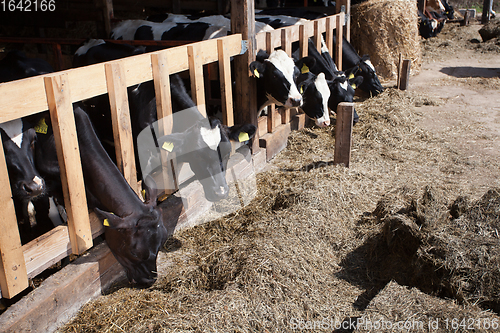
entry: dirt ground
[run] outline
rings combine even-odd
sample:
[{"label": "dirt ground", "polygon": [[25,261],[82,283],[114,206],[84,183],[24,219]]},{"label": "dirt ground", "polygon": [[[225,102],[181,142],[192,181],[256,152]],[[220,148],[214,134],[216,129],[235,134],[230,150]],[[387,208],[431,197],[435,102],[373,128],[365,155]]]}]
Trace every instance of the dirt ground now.
[{"label": "dirt ground", "polygon": [[[496,44],[478,43],[478,25],[463,27],[450,23],[437,38],[423,42],[424,63],[420,74],[410,77],[410,91],[396,91],[391,82],[385,82],[386,91],[377,97],[356,100],[356,108],[361,120],[354,128],[350,169],[333,163],[335,127],[321,128],[309,127],[291,134],[286,149],[276,156],[265,171],[257,175],[258,195],[248,206],[228,216],[179,232],[159,256],[159,279],[151,288],[139,289],[119,284],[106,295],[84,306],[76,317],[60,331],[65,332],[260,332],[319,331],[353,332],[352,323],[362,319],[401,325],[385,329],[358,325],[358,331],[415,332],[487,332],[498,329],[500,296],[496,287],[500,258],[498,251],[499,207],[500,167],[500,108],[496,107],[500,98],[499,83],[500,54]],[[485,207],[474,221],[466,212],[477,206]],[[466,256],[465,249],[476,249],[474,259]],[[404,327],[414,321],[424,326]],[[467,273],[474,270],[481,280]]]}]

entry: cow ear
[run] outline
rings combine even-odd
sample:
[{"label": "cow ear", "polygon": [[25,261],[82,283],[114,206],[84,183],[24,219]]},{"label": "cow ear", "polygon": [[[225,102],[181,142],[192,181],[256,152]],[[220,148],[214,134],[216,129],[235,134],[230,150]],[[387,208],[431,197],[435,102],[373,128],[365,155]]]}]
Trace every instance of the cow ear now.
[{"label": "cow ear", "polygon": [[264,75],[265,68],[265,64],[261,62],[257,61],[253,61],[249,66],[249,68],[253,76],[254,76],[257,78],[262,78]]},{"label": "cow ear", "polygon": [[112,213],[103,211],[98,208],[94,208],[94,210],[96,214],[99,218],[105,227],[114,228],[112,229],[125,228],[129,228],[134,226],[129,224],[126,219],[120,217]]},{"label": "cow ear", "polygon": [[230,140],[237,142],[244,142],[248,141],[252,138],[253,138],[256,132],[256,126],[252,124],[246,124],[242,125],[237,125],[230,127],[227,128],[228,136]]},{"label": "cow ear", "polygon": [[302,75],[303,74],[308,73],[312,67],[316,64],[316,60],[314,58],[310,57],[304,57],[295,62],[296,65],[299,69]]},{"label": "cow ear", "polygon": [[143,189],[143,193],[145,204],[154,207],[156,206],[156,201],[158,193],[157,189],[157,185],[153,178],[149,175],[147,175],[145,179],[144,179],[142,183]]},{"label": "cow ear", "polygon": [[166,135],[158,139],[158,144],[159,148],[168,152],[173,152],[178,154],[182,154],[182,150],[183,144],[185,141],[185,137],[184,133],[173,133],[175,134]]}]

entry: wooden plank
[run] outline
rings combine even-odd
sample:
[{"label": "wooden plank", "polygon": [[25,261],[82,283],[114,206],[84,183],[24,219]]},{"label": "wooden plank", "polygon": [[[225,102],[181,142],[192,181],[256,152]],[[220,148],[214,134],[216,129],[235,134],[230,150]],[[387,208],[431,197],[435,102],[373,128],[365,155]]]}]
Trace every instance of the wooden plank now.
[{"label": "wooden plank", "polygon": [[342,61],[342,59],[343,37],[342,39],[343,32],[344,14],[342,13],[341,12],[337,19],[336,24],[336,43],[335,62],[339,71],[342,71],[343,66]]},{"label": "wooden plank", "polygon": [[268,133],[267,128],[267,116],[260,116],[258,120],[258,131],[259,137],[267,133]]},{"label": "wooden plank", "polygon": [[325,31],[326,46],[331,56],[335,55],[334,51],[333,46],[333,30],[336,29],[336,24],[338,17],[336,16],[328,16],[326,22],[326,33]]},{"label": "wooden plank", "polygon": [[232,93],[232,89],[231,68],[230,57],[227,50],[227,40],[221,39],[218,42],[218,52],[219,60],[218,58],[220,80],[221,96],[222,116],[223,124],[230,126],[234,126],[233,104]]},{"label": "wooden plank", "polygon": [[300,57],[303,58],[308,56],[308,37],[306,31],[306,26],[304,25],[300,25],[299,28],[299,41],[300,53]]},{"label": "wooden plank", "polygon": [[287,143],[288,136],[291,131],[290,124],[282,125],[276,127],[275,133],[268,133],[264,135],[260,138],[260,144],[261,148],[266,148],[266,161],[270,161],[274,157],[282,150],[286,147]]},{"label": "wooden plank", "polygon": [[[267,107],[267,132],[269,133],[273,133],[275,129],[276,125],[276,115],[275,104],[272,104]],[[271,54],[274,50],[273,36],[272,32],[266,32],[266,53]]]},{"label": "wooden plank", "polygon": [[191,85],[191,96],[195,104],[197,105],[200,112],[206,118],[205,93],[204,83],[203,68],[203,64],[201,60],[201,53],[206,52],[197,45],[190,45],[187,47],[188,53],[189,62]]},{"label": "wooden plank", "polygon": [[347,41],[350,41],[350,13],[351,1],[349,0],[337,0],[336,3],[336,12],[339,13],[344,13],[345,15],[343,19],[341,19],[342,23],[342,25],[345,25],[344,36],[346,37]]},{"label": "wooden plank", "polygon": [[402,90],[407,90],[409,85],[410,74],[411,60],[409,59],[404,59],[402,62],[401,70],[400,85],[399,89]]},{"label": "wooden plank", "polygon": [[335,141],[334,164],[344,164],[345,167],[349,167],[350,161],[352,138],[353,117],[354,113],[354,103],[341,102],[337,107],[336,130]]},{"label": "wooden plank", "polygon": [[286,52],[287,55],[291,57],[292,55],[292,49],[291,34],[291,30],[289,29],[281,29],[281,43],[283,51]]},{"label": "wooden plank", "polygon": [[[41,236],[22,246],[23,252],[28,278],[33,278],[49,267],[71,254],[71,245],[67,226],[58,226]],[[93,240],[104,232],[104,228],[101,222],[94,213],[90,213],[89,218],[91,222],[92,236]]]},{"label": "wooden plank", "polygon": [[[254,11],[255,5],[254,0],[231,0],[231,31],[234,33],[241,33],[242,39],[247,41],[247,52],[242,55],[236,56],[233,61],[235,81],[234,98],[234,105],[237,105],[239,109],[235,116],[235,123],[248,123],[257,125],[258,121],[258,112],[256,103],[257,99],[256,94],[256,82],[250,75],[249,66],[251,62],[255,60],[256,50],[255,21]],[[251,145],[253,153],[259,150],[259,140],[257,134],[253,140]]]},{"label": "wooden plank", "polygon": [[33,114],[40,111],[47,110],[48,108],[47,100],[45,95],[45,91],[43,77],[34,77],[0,84],[0,94],[2,101],[0,104],[0,123],[9,121]]},{"label": "wooden plank", "polygon": [[85,303],[102,295],[114,282],[125,278],[125,273],[122,267],[116,260],[105,243],[97,246],[84,256],[80,257],[60,271],[43,281],[41,285],[35,289],[28,295],[7,309],[0,317],[0,332],[53,332],[72,318]]},{"label": "wooden plank", "polygon": [[[156,98],[158,126],[159,136],[167,135],[172,133],[173,124],[171,95],[169,71],[168,53],[163,51],[161,52],[151,54],[154,81]],[[174,192],[178,189],[178,185],[176,179],[175,171],[173,167],[173,158],[172,162],[168,162],[168,152],[162,149],[161,152],[163,187],[165,194],[170,194]]]},{"label": "wooden plank", "polygon": [[61,178],[68,220],[69,233],[74,254],[81,254],[92,246],[92,237],[89,220],[87,212],[87,203],[77,137],[70,92],[70,86],[68,80],[68,73],[57,75],[44,77],[47,94],[47,100],[49,107],[53,129],[59,164],[61,172]]},{"label": "wooden plank", "polygon": [[281,124],[285,124],[289,123],[291,119],[290,110],[291,109],[285,108],[281,108],[280,107],[279,112],[281,115]]},{"label": "wooden plank", "polygon": [[325,28],[324,25],[324,21],[316,20],[314,22],[314,32],[313,39],[318,52],[321,53],[321,49],[322,45],[321,46],[322,34],[322,30],[323,32]]},{"label": "wooden plank", "polygon": [[401,84],[401,79],[402,61],[402,53],[399,53],[399,59],[397,69],[397,88],[399,91]]},{"label": "wooden plank", "polygon": [[126,180],[139,196],[140,190],[137,185],[137,173],[135,164],[134,141],[132,135],[132,131],[125,74],[122,62],[113,62],[105,64],[105,70],[107,82],[107,87],[109,96],[113,129],[117,165]]},{"label": "wooden plank", "polygon": [[0,143],[0,171],[2,175],[0,178],[0,185],[3,189],[0,193],[0,225],[2,229],[0,233],[0,286],[2,297],[7,298],[11,298],[28,287],[28,281],[24,259],[22,252],[20,236],[15,211],[4,152],[3,145]]}]

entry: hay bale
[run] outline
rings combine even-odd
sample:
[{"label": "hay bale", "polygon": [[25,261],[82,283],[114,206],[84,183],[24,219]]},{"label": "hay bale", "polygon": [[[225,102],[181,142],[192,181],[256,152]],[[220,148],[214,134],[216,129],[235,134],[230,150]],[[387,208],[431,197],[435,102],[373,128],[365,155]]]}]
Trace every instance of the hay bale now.
[{"label": "hay bale", "polygon": [[[489,331],[485,328],[488,323],[498,323],[500,319],[497,315],[481,309],[474,305],[468,306],[459,305],[454,301],[431,296],[424,293],[416,288],[410,288],[400,285],[394,281],[390,281],[377,295],[370,303],[360,319],[358,328],[355,332],[402,332],[406,331],[415,332],[444,332],[455,331],[466,332],[471,330],[476,331]],[[466,327],[458,325],[465,319]]]},{"label": "hay bale", "polygon": [[481,35],[483,42],[485,42],[492,39],[500,37],[500,19],[495,19],[490,21],[479,29],[479,34]]},{"label": "hay bale", "polygon": [[418,21],[417,2],[400,0],[372,0],[352,7],[351,12],[352,16],[351,25],[351,42],[360,55],[368,54],[379,75],[384,79],[392,79],[397,77],[397,69],[399,61],[399,56],[401,52],[403,59],[411,59],[411,74],[417,74],[421,68],[422,56],[418,31]]}]

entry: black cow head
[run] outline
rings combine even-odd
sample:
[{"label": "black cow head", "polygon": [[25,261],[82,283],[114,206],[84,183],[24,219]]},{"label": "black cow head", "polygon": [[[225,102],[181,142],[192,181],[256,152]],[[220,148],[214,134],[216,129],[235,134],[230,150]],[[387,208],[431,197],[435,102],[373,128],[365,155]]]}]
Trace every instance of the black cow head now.
[{"label": "black cow head", "polygon": [[283,50],[276,50],[269,55],[260,49],[257,56],[257,60],[251,63],[249,67],[252,74],[259,80],[258,84],[262,84],[268,100],[279,105],[288,108],[301,106],[303,102],[301,94],[299,92],[295,82],[300,73],[293,60]]},{"label": "black cow head", "polygon": [[328,101],[330,97],[330,90],[326,79],[324,73],[317,75],[308,72],[306,73],[302,73],[297,80],[297,84],[303,97],[303,104],[301,108],[307,116],[315,120],[315,124],[320,127],[324,127],[329,126],[330,120],[328,106]]},{"label": "black cow head", "polygon": [[356,76],[363,76],[363,82],[358,86],[362,90],[368,92],[374,96],[379,94],[385,90],[380,81],[375,70],[375,68],[370,60],[370,56],[364,55],[356,66],[346,71],[355,75]]},{"label": "black cow head", "polygon": [[[363,81],[363,76],[354,77],[349,79],[344,75],[335,77],[333,80],[328,80],[328,85],[330,89],[331,94],[328,103],[329,109],[336,113],[336,111],[339,103],[346,102],[352,103],[355,92],[355,90]],[[354,114],[353,123],[355,124],[359,121],[359,117],[354,109]]]},{"label": "black cow head", "polygon": [[218,119],[212,118],[198,120],[193,126],[182,132],[164,136],[158,139],[159,147],[169,152],[174,152],[178,163],[188,163],[191,169],[203,187],[206,199],[210,201],[214,202],[227,198],[229,191],[229,187],[226,181],[226,171],[231,149],[231,141],[241,142],[250,140],[255,135],[256,127],[250,124],[229,127],[222,125]]},{"label": "black cow head", "polygon": [[35,198],[45,193],[45,183],[34,165],[34,148],[36,137],[36,133],[34,128],[28,125],[26,121],[22,119],[18,119],[6,123],[0,124],[0,130],[12,191],[14,198],[27,201]]},{"label": "black cow head", "polygon": [[134,210],[133,213],[127,216],[118,216],[108,212],[95,208],[95,212],[104,224],[106,241],[110,249],[117,260],[124,268],[130,282],[142,285],[151,285],[156,281],[157,275],[157,271],[156,258],[161,247],[167,240],[167,231],[163,223],[161,211],[156,205],[156,188],[150,177],[143,182],[145,190],[145,201],[141,210]]}]

